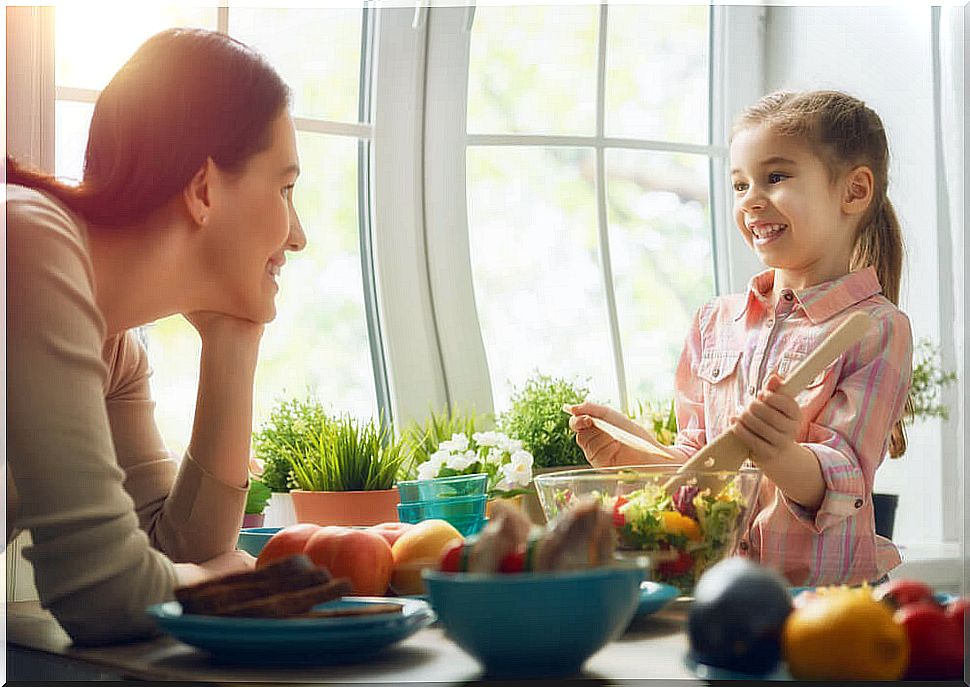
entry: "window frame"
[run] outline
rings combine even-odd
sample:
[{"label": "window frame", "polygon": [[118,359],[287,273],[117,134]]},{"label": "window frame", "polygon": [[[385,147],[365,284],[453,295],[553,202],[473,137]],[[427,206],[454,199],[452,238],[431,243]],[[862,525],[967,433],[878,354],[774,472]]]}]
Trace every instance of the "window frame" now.
[{"label": "window frame", "polygon": [[[435,105],[426,109],[424,152],[425,215],[431,295],[437,332],[449,333],[438,341],[446,399],[488,414],[494,412],[491,384],[474,295],[469,246],[465,156],[468,146],[503,145],[577,146],[594,150],[597,161],[597,221],[614,361],[622,407],[627,407],[626,379],[610,261],[605,191],[604,150],[612,148],[698,153],[709,155],[712,245],[716,293],[743,289],[751,275],[761,268],[734,228],[727,188],[727,171],[727,143],[731,118],[762,92],[765,9],[760,7],[715,6],[710,8],[710,68],[709,81],[710,137],[707,145],[610,137],[604,135],[604,107],[606,34],[598,31],[597,132],[592,136],[466,134],[469,51],[475,7],[432,8],[428,13],[428,58],[425,101]],[[755,72],[744,88],[727,87],[722,76],[743,70]],[[600,5],[600,27],[607,25],[608,5]]]}]

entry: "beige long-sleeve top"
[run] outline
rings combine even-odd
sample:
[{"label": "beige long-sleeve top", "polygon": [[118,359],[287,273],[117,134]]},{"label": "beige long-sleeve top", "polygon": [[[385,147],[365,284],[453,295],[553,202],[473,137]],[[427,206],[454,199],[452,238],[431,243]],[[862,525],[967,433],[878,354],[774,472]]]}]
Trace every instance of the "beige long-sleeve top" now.
[{"label": "beige long-sleeve top", "polygon": [[200,562],[234,548],[245,504],[246,489],[220,482],[187,454],[178,465],[165,448],[154,421],[146,352],[131,331],[107,338],[105,321],[95,302],[95,284],[85,224],[62,205],[40,192],[13,185],[6,185],[7,279],[7,483],[8,542],[16,530],[29,529],[34,544],[23,553],[32,564],[40,600],[77,643],[94,644],[138,638],[155,632],[145,607],[173,597],[176,562]]}]

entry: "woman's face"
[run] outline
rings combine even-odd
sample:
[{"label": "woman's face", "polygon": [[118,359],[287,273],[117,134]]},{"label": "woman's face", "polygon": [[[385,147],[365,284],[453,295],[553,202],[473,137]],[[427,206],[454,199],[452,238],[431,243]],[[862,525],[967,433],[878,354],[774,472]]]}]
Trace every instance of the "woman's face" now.
[{"label": "woman's face", "polygon": [[256,322],[268,322],[275,318],[279,274],[286,261],[286,252],[303,250],[307,242],[293,204],[293,187],[299,173],[295,131],[291,116],[284,111],[271,125],[271,143],[268,148],[250,158],[241,173],[235,175],[216,171],[211,189],[219,198],[213,198],[212,231],[209,235],[215,237],[206,268],[213,291],[211,295],[217,304],[213,309]]}]

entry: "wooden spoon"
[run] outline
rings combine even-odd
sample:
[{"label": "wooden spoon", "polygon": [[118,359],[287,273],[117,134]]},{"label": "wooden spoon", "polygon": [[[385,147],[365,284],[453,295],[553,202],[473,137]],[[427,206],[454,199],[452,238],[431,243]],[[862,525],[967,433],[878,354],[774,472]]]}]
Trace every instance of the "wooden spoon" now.
[{"label": "wooden spoon", "polygon": [[[861,339],[871,326],[873,320],[866,313],[857,312],[850,315],[834,330],[792,371],[779,388],[780,392],[794,397],[816,376],[851,346]],[[730,427],[699,450],[679,469],[678,473],[694,470],[701,471],[736,472],[750,455],[748,448]],[[718,493],[731,481],[720,479],[715,475],[697,475],[699,489],[710,488],[712,496]],[[684,476],[676,475],[665,484],[666,491],[672,493],[686,480]]]}]

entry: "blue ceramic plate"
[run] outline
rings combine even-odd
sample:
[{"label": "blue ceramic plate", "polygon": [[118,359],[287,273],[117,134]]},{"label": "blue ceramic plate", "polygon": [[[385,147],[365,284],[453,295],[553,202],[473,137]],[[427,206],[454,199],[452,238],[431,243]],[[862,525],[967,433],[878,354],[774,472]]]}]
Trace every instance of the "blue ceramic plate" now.
[{"label": "blue ceramic plate", "polygon": [[762,675],[743,673],[698,662],[688,655],[684,659],[684,664],[691,673],[701,679],[710,681],[725,680],[762,681],[789,681],[794,680],[782,662],[775,670],[767,674]]},{"label": "blue ceramic plate", "polygon": [[641,582],[640,589],[640,598],[636,612],[634,617],[644,617],[660,611],[680,595],[679,589],[670,585],[649,581]]},{"label": "blue ceramic plate", "polygon": [[398,604],[403,607],[401,613],[377,614],[352,617],[272,619],[183,614],[180,603],[172,601],[151,606],[146,611],[165,632],[186,643],[206,651],[219,660],[244,663],[322,663],[366,660],[371,654],[405,638],[432,623],[436,618],[428,603],[419,600],[378,597],[345,597],[317,606],[315,610],[377,604]]}]

